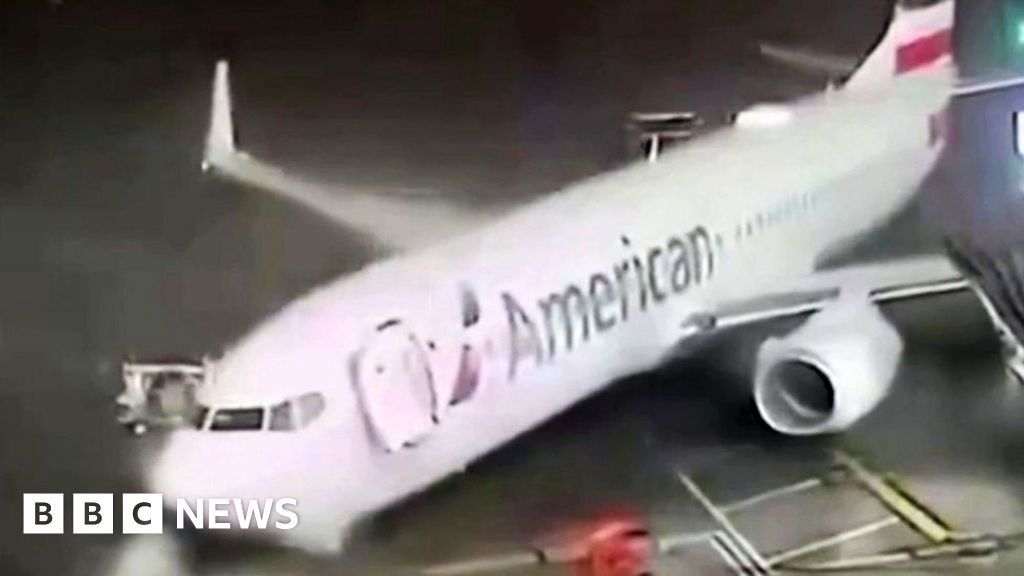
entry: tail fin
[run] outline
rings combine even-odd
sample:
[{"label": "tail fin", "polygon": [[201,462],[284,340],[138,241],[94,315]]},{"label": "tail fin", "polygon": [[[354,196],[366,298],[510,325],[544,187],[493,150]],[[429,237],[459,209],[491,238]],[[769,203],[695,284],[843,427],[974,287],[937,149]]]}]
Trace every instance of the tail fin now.
[{"label": "tail fin", "polygon": [[950,65],[952,61],[954,10],[954,0],[942,0],[927,7],[906,8],[898,1],[888,28],[878,43],[849,80],[847,86],[855,88],[882,84],[900,75],[929,70]]},{"label": "tail fin", "polygon": [[231,157],[236,153],[236,145],[229,80],[229,63],[225,60],[221,60],[216,63],[211,103],[210,119],[202,164],[202,168],[204,172],[216,167],[219,162]]}]

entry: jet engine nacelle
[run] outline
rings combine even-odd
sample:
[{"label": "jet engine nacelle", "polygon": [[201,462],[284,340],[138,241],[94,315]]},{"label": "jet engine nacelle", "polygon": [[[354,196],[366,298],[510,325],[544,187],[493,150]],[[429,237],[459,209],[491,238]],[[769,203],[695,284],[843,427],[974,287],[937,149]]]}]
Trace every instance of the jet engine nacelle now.
[{"label": "jet engine nacelle", "polygon": [[877,307],[865,299],[840,301],[815,314],[797,330],[784,337],[767,339],[758,351],[754,388],[756,404],[761,415],[772,428],[782,433],[794,435],[815,435],[845,430],[870,412],[887,396],[899,366],[903,343],[899,333],[881,314]]}]

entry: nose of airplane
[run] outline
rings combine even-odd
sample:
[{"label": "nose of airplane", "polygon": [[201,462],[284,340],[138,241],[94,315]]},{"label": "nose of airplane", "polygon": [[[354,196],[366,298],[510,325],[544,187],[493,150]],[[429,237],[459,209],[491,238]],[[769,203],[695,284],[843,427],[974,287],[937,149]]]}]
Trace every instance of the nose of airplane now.
[{"label": "nose of airplane", "polygon": [[188,430],[173,432],[149,465],[145,475],[147,486],[151,492],[164,494],[165,499],[184,498],[209,498],[213,497],[240,498],[280,497],[287,487],[280,484],[288,482],[289,450],[275,448],[273,439],[255,438],[247,434],[229,434],[217,435]]},{"label": "nose of airplane", "polygon": [[[147,489],[152,492],[163,494],[169,499],[177,497],[197,497],[200,488],[204,485],[203,479],[209,479],[214,473],[215,463],[203,463],[201,455],[196,452],[200,450],[198,441],[189,440],[187,432],[174,432],[166,440],[164,444],[150,461],[145,474]],[[204,483],[207,488],[212,487],[210,483]]]},{"label": "nose of airplane", "polygon": [[[180,500],[185,500],[190,510],[199,510],[198,499],[222,498],[232,500],[255,501],[294,499],[298,523],[295,530],[256,530],[248,532],[254,540],[278,539],[309,550],[333,552],[343,543],[338,527],[347,516],[338,503],[349,499],[339,495],[337,484],[314,473],[323,471],[312,466],[323,461],[317,446],[308,446],[292,435],[258,435],[227,433],[215,434],[183,430],[172,434],[149,465],[144,477],[147,491],[163,495],[165,521],[177,526],[179,517],[186,529],[191,525],[191,512],[183,512]],[[234,525],[238,518],[230,510],[227,521]]]}]

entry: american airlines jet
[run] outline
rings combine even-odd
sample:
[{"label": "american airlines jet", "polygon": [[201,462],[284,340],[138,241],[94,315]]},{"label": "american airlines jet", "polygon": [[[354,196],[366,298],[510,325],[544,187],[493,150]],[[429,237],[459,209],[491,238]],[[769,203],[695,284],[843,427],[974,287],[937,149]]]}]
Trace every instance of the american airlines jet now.
[{"label": "american airlines jet", "polygon": [[755,116],[669,151],[655,164],[641,163],[570,186],[503,216],[475,214],[422,197],[401,199],[307,182],[235,149],[227,63],[217,64],[204,169],[307,205],[379,241],[393,255],[297,299],[229,347],[210,368],[209,383],[198,391],[202,408],[194,428],[175,430],[149,472],[149,488],[170,498],[298,498],[298,528],[260,534],[315,551],[339,550],[353,523],[431,486],[626,375],[652,370],[693,342],[719,331],[786,317],[807,318],[793,333],[763,342],[751,377],[757,408],[769,426],[787,435],[838,433],[856,423],[886,398],[901,359],[902,339],[878,309],[887,302],[960,290],[967,284],[943,258],[921,258],[824,271],[822,261],[877,227],[907,204],[939,156],[943,137],[941,115],[955,84],[950,45],[954,2],[944,1],[925,8],[897,10],[888,31],[843,87],[771,110],[770,121]]}]

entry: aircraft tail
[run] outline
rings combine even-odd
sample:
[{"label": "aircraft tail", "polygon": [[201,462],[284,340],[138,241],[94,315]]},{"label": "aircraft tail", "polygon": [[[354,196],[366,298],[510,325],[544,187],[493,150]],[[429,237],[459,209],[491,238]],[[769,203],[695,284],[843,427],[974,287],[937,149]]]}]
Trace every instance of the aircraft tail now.
[{"label": "aircraft tail", "polygon": [[928,6],[910,8],[897,1],[889,26],[873,50],[863,61],[848,81],[847,86],[853,88],[882,84],[894,78],[907,74],[922,72],[951,65],[953,53],[954,0],[941,0]]},{"label": "aircraft tail", "polygon": [[229,63],[225,60],[221,60],[216,63],[209,125],[206,140],[202,168],[204,172],[208,171],[234,156],[237,152],[229,80]]}]

